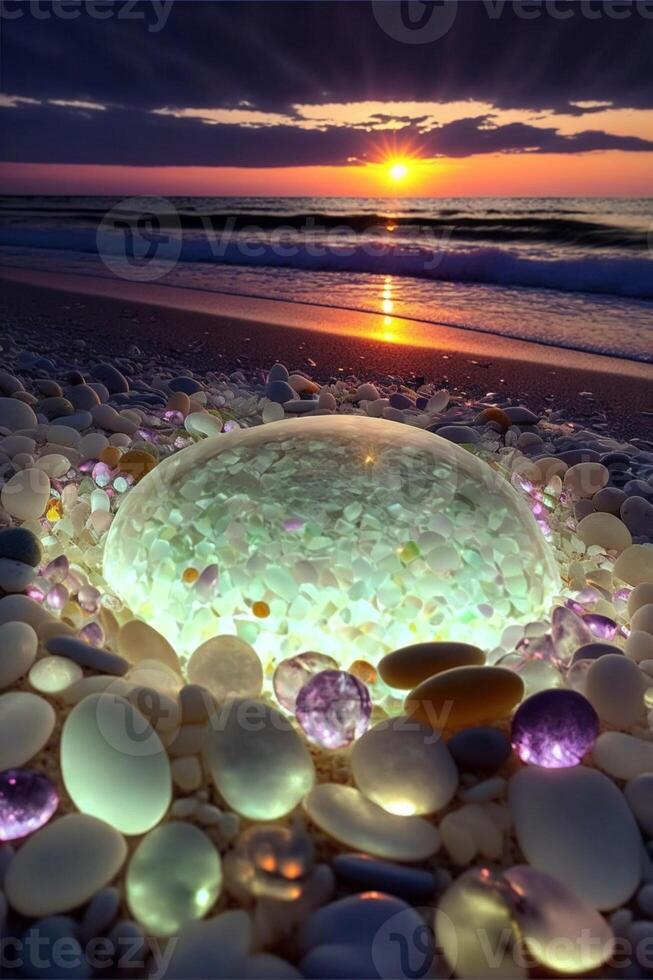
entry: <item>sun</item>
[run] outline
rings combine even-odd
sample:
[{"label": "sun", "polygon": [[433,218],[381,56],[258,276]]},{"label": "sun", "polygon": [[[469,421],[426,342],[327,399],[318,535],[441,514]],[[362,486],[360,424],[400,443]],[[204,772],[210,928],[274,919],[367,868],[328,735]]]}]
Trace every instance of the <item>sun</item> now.
[{"label": "sun", "polygon": [[402,161],[392,161],[388,167],[388,176],[391,181],[398,182],[405,180],[408,175],[409,171],[408,165]]}]

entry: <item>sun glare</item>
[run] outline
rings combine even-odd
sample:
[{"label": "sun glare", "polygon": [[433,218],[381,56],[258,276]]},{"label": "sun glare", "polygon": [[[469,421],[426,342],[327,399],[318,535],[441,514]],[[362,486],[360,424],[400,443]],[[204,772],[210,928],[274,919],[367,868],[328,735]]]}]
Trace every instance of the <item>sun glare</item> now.
[{"label": "sun glare", "polygon": [[395,161],[390,164],[388,168],[388,177],[394,182],[401,182],[408,176],[408,166],[403,161]]}]

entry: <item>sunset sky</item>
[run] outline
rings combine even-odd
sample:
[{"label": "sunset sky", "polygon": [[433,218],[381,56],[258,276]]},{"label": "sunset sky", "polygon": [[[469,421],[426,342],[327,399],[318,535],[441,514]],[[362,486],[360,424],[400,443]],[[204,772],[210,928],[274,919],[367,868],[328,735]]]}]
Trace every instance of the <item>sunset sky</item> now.
[{"label": "sunset sky", "polygon": [[[613,4],[609,8],[629,15],[614,19],[601,4],[559,3],[574,15],[560,20],[540,9],[538,17],[523,18],[513,6],[466,2],[445,13],[451,23],[442,36],[425,43],[408,43],[395,35],[392,18],[368,2],[177,2],[168,9],[144,1],[135,11],[141,18],[118,16],[125,3],[94,5],[112,16],[96,20],[80,2],[68,4],[70,18],[34,16],[28,5],[6,4],[17,16],[2,22],[0,190],[5,193],[43,193],[451,196],[458,195],[653,195],[653,86],[650,82],[650,53],[653,48],[653,8],[645,18],[639,5]],[[437,3],[407,5],[428,16],[445,16]]]}]

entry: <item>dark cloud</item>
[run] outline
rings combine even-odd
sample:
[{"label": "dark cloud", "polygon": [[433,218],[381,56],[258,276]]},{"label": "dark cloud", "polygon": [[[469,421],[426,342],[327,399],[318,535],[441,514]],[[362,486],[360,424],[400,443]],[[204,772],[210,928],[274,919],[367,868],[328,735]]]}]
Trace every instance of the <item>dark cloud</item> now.
[{"label": "dark cloud", "polygon": [[[373,154],[377,134],[332,128],[323,133],[285,127],[246,129],[150,115],[159,106],[224,107],[248,103],[256,109],[291,114],[293,104],[379,100],[483,100],[501,108],[553,109],[579,115],[595,111],[569,103],[611,102],[618,107],[653,108],[653,89],[650,79],[653,21],[641,15],[653,7],[613,2],[608,8],[595,0],[557,0],[557,12],[575,8],[574,16],[561,20],[532,4],[520,7],[541,16],[522,20],[509,3],[460,2],[452,27],[441,40],[425,45],[402,44],[381,30],[369,2],[249,2],[175,1],[162,30],[154,31],[160,15],[148,1],[128,10],[143,19],[124,19],[124,0],[117,0],[110,19],[97,20],[84,13],[73,19],[37,19],[23,3],[21,18],[2,22],[2,91],[28,98],[91,101],[117,107],[102,114],[28,105],[0,111],[4,137],[1,158],[14,161],[111,162],[130,164],[267,164],[336,163]],[[652,149],[647,141],[590,131],[571,137],[521,124],[484,130],[475,119],[462,120],[420,135],[418,121],[404,118],[401,138],[419,145],[420,152],[461,156],[476,152],[515,151],[536,147],[537,152],[576,152],[600,149]],[[17,2],[5,0],[8,11],[19,10]],[[618,20],[607,10],[630,14]]]}]

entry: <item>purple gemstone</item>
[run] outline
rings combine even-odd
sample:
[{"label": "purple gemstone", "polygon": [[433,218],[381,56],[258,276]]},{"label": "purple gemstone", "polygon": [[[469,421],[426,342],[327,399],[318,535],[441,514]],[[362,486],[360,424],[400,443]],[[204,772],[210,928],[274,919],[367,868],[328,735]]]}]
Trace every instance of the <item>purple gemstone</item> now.
[{"label": "purple gemstone", "polygon": [[42,574],[54,585],[62,583],[69,573],[69,563],[68,558],[64,555],[60,555],[47,564]]},{"label": "purple gemstone", "polygon": [[570,609],[564,606],[554,608],[551,621],[552,627],[552,638],[558,659],[565,663],[569,661],[577,648],[591,642],[594,638],[589,628],[579,616]]},{"label": "purple gemstone", "polygon": [[513,719],[511,738],[513,747],[523,762],[546,768],[562,768],[577,765],[592,748],[599,734],[599,719],[590,702],[581,694],[576,691],[563,689],[551,689],[536,693],[525,700],[518,709]]},{"label": "purple gemstone", "polygon": [[24,837],[44,826],[56,811],[59,801],[56,789],[47,777],[37,772],[24,769],[10,769],[0,773],[0,840],[7,841]]},{"label": "purple gemstone", "polygon": [[517,643],[516,651],[528,659],[545,660],[555,664],[558,660],[557,653],[550,635],[546,634],[538,637],[525,637]]},{"label": "purple gemstone", "polygon": [[372,709],[371,699],[365,684],[347,671],[327,670],[315,675],[302,688],[297,696],[296,707],[296,718],[309,739],[325,748],[336,749],[345,747],[361,736],[367,729]]},{"label": "purple gemstone", "polygon": [[584,622],[595,636],[603,640],[610,641],[615,637],[617,630],[617,623],[609,617],[600,614],[593,613],[583,616]]},{"label": "purple gemstone", "polygon": [[297,695],[304,685],[315,675],[326,670],[337,667],[336,661],[329,656],[309,651],[281,661],[276,668],[272,680],[274,691],[278,701],[287,711],[294,713]]},{"label": "purple gemstone", "polygon": [[103,629],[100,624],[95,621],[86,624],[79,632],[79,637],[90,645],[96,647],[101,647],[105,641],[105,634]]}]

